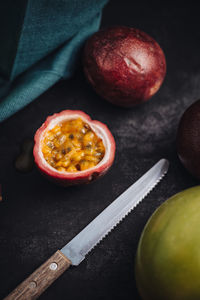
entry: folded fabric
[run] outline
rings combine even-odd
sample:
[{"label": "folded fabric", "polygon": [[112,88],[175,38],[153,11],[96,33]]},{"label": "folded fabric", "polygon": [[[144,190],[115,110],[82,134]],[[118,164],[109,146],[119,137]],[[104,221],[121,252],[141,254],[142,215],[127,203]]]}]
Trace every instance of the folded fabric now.
[{"label": "folded fabric", "polygon": [[[3,19],[5,29],[7,34],[4,37],[5,41],[4,45],[0,50],[0,123],[29,103],[62,78],[69,78],[73,73],[81,47],[86,39],[99,28],[101,17],[101,10],[107,1],[89,0],[42,0],[38,1],[32,0],[19,0],[20,12],[20,17],[15,15],[19,12],[19,6],[16,10],[16,14],[13,10],[16,5],[15,1],[7,0],[8,2],[4,11],[0,10],[0,15],[4,13],[7,19]],[[13,22],[10,23],[9,17],[13,17]],[[13,37],[10,32],[14,32]]]}]

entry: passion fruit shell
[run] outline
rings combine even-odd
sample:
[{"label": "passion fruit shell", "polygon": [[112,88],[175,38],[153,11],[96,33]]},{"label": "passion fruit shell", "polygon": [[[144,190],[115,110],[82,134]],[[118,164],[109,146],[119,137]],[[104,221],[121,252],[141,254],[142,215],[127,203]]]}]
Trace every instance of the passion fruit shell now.
[{"label": "passion fruit shell", "polygon": [[[115,141],[113,136],[107,126],[99,121],[91,119],[88,115],[81,111],[77,110],[65,110],[61,112],[53,114],[51,117],[50,115],[37,131],[34,138],[34,146],[33,153],[36,165],[41,172],[46,177],[50,180],[60,185],[65,186],[88,183],[104,175],[108,170],[111,166],[114,160],[115,154]],[[45,159],[42,150],[42,143],[47,132],[56,126],[56,125],[68,120],[76,119],[81,118],[85,123],[89,125],[91,129],[98,137],[102,139],[105,148],[105,152],[104,156],[100,162],[95,166],[90,168],[83,171],[71,172],[63,171],[59,171],[50,165]]]},{"label": "passion fruit shell", "polygon": [[141,30],[125,26],[116,26],[98,31],[89,38],[84,48],[83,61],[84,72],[88,81],[99,95],[113,104],[124,107],[132,107],[149,99],[158,91],[164,80],[166,72],[166,59],[163,51],[157,42],[150,36]]},{"label": "passion fruit shell", "polygon": [[198,179],[200,179],[200,99],[188,107],[182,116],[178,127],[176,140],[178,156],[183,165],[192,175]]}]

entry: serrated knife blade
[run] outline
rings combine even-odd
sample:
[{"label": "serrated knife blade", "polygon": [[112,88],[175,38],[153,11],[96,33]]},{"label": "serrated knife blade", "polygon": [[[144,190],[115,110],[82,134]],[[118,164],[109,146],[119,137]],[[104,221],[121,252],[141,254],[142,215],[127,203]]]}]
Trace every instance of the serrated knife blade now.
[{"label": "serrated knife blade", "polygon": [[166,173],[168,169],[169,163],[166,159],[162,159],[155,165],[137,181],[132,185],[105,209],[90,223],[77,235],[65,246],[61,250],[61,252],[70,259],[73,265],[78,265],[85,257],[91,249],[95,247],[98,242],[102,240],[130,211],[140,202],[144,199],[144,198],[155,186],[162,178]]},{"label": "serrated knife blade", "polygon": [[162,159],[158,162],[138,180],[132,185],[105,209],[90,223],[77,235],[67,244],[62,249],[57,251],[41,266],[25,280],[3,300],[25,300],[30,299],[30,300],[38,298],[42,293],[48,287],[71,265],[77,266],[83,260],[90,250],[94,248],[125,216],[137,206],[158,183],[168,171],[169,163],[167,159]]}]

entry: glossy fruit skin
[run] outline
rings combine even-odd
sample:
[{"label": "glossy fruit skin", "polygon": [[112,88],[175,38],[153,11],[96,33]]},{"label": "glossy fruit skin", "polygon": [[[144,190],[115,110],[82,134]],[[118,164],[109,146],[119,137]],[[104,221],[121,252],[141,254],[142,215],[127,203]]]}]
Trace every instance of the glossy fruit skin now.
[{"label": "glossy fruit skin", "polygon": [[176,143],[177,141],[177,152],[180,160],[187,170],[196,178],[200,179],[200,100],[198,100],[189,107],[184,113],[181,119],[178,127],[177,136]]},{"label": "glossy fruit skin", "polygon": [[[107,126],[99,121],[93,120],[86,114],[84,112],[76,110],[65,110],[61,112],[48,117],[42,125],[36,132],[34,139],[35,143],[33,153],[36,165],[43,175],[53,182],[59,185],[66,186],[81,184],[86,184],[91,182],[104,175],[109,169],[113,163],[115,155],[115,151],[116,147],[114,138]],[[80,117],[94,129],[95,128],[103,137],[107,143],[106,147],[106,151],[104,157],[101,162],[94,167],[86,170],[72,173],[66,172],[62,172],[58,171],[45,162],[43,155],[41,151],[41,143],[42,137],[44,133],[49,127],[53,123],[55,125],[60,121],[72,118],[77,118]]]},{"label": "glossy fruit skin", "polygon": [[200,300],[200,186],[196,186],[176,194],[165,202],[156,210],[147,223],[144,229],[140,239],[137,251],[135,269],[136,280],[139,292],[143,300]]},{"label": "glossy fruit skin", "polygon": [[102,30],[96,33],[88,40],[84,49],[83,64],[85,73],[88,80],[99,95],[116,105],[126,107],[130,107],[150,99],[159,89],[164,79],[166,72],[166,62],[164,53],[156,41],[147,34],[138,29],[122,26],[118,26]]}]

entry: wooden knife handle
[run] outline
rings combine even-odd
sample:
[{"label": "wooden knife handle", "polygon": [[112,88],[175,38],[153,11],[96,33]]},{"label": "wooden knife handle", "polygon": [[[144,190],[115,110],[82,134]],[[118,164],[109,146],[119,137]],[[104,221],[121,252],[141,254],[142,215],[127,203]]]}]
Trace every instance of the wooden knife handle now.
[{"label": "wooden knife handle", "polygon": [[58,250],[43,264],[33,273],[19,285],[3,300],[31,300],[36,299],[55,281],[64,271],[70,267],[71,263],[69,259],[63,254]]}]

